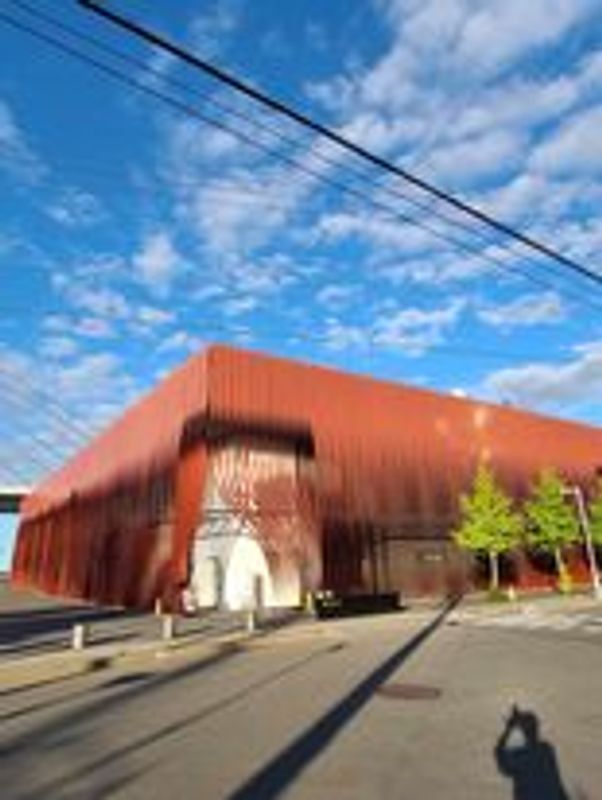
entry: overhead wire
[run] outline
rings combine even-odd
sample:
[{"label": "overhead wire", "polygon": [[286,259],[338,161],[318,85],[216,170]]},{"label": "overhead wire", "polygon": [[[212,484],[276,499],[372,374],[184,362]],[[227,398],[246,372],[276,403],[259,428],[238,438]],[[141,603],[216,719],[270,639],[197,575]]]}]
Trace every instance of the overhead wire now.
[{"label": "overhead wire", "polygon": [[[56,437],[61,435],[61,431],[57,431],[57,436],[53,435],[49,429],[41,429],[37,428],[32,432],[32,426],[23,421],[23,416],[16,418],[21,420],[18,429],[15,424],[15,419],[1,421],[5,428],[10,421],[10,426],[9,433],[12,435],[16,430],[25,432],[29,441],[35,442],[44,454],[50,458],[49,463],[54,464],[53,456],[59,461],[64,460],[65,450],[72,450],[79,446],[72,442],[67,448],[60,448]],[[23,409],[23,405],[15,401],[15,395],[5,396],[2,402],[20,410]]]},{"label": "overhead wire", "polygon": [[[13,395],[31,408],[38,408],[32,404],[43,401],[43,406],[54,418],[57,424],[63,427],[71,435],[79,440],[85,435],[83,427],[78,430],[78,423],[72,420],[62,406],[47,393],[37,388],[32,380],[21,373],[17,376],[9,370],[5,370],[0,364],[0,382],[6,387],[10,387],[13,391]],[[15,386],[15,379],[19,382]]]},{"label": "overhead wire", "polygon": [[[112,75],[122,81],[126,80],[128,84],[148,94],[155,96],[186,114],[192,113],[194,117],[215,127],[221,128],[240,139],[241,135],[248,145],[265,149],[238,131],[232,130],[216,120],[206,119],[196,109],[185,106],[178,100],[158,92],[137,81],[133,81],[126,75],[105,64],[93,60],[87,55],[75,50],[68,44],[64,42],[59,42],[53,38],[50,42],[48,35],[38,30],[32,29],[22,22],[10,18],[4,14],[0,14],[0,18],[17,27],[45,41],[79,59],[91,63],[97,68]],[[381,204],[376,203],[377,207],[381,208],[388,216],[392,216],[405,222],[423,227],[419,222]],[[327,184],[355,196],[359,194],[353,188],[332,179],[326,179]],[[298,164],[287,158],[288,162],[319,180],[325,183],[325,176],[310,170],[306,165]],[[429,348],[429,353],[458,351],[462,348],[447,348],[435,345],[433,348]],[[480,353],[479,356],[492,357],[509,357],[492,351]],[[445,237],[446,241],[451,242],[454,246],[466,249],[465,245]],[[513,269],[501,264],[496,264],[497,268],[506,271],[517,272]],[[373,199],[360,196],[361,199],[375,206]],[[476,354],[472,348],[464,352],[464,355]],[[472,255],[484,258],[482,253],[471,251]],[[518,354],[513,354],[513,358],[525,356]],[[434,231],[426,227],[426,230],[436,235]],[[270,155],[277,156],[273,151],[269,151]],[[549,289],[549,284],[540,283]],[[534,276],[528,275],[531,281]]]},{"label": "overhead wire", "polygon": [[[327,176],[301,162],[296,158],[274,150],[255,140],[246,134],[233,128],[222,121],[211,118],[194,107],[174,97],[147,85],[111,66],[85,53],[68,43],[38,29],[30,24],[14,18],[4,12],[0,12],[0,20],[13,27],[57,49],[129,86],[166,104],[177,111],[233,136],[251,147],[278,159],[315,180],[378,209],[385,216],[421,229],[433,237],[452,245],[456,249],[488,263],[497,271],[507,274],[520,275],[525,279],[543,288],[559,290],[558,286],[530,273],[518,264],[509,264],[490,253],[484,253],[463,241],[444,233],[426,222],[399,211],[364,194],[353,187],[338,180]],[[562,291],[577,302],[587,305],[598,310],[602,310],[602,306],[592,302],[590,298],[581,297],[563,288]]]},{"label": "overhead wire", "polygon": [[14,397],[21,397],[24,404],[31,408],[26,402],[25,394],[20,391],[20,384],[25,383],[29,388],[29,393],[37,396],[44,401],[44,408],[63,430],[68,432],[78,444],[90,436],[90,431],[73,419],[71,414],[55,399],[47,392],[37,385],[25,374],[20,372],[18,378],[19,384],[15,387],[14,376],[0,364],[0,383],[12,390]]},{"label": "overhead wire", "polygon": [[17,485],[28,485],[32,479],[32,475],[29,473],[21,471],[12,464],[8,464],[5,462],[0,464],[0,479],[5,480],[3,476],[6,475],[11,476]]},{"label": "overhead wire", "polygon": [[[167,75],[138,58],[114,47],[83,31],[31,6],[23,0],[10,0],[14,6],[101,51],[159,79],[165,84],[171,85],[237,119],[253,126],[287,145],[298,146],[300,141],[255,118],[250,116],[181,80]],[[513,258],[520,258],[538,268],[545,268],[542,264],[529,257],[517,253],[486,235],[483,231],[469,227],[456,218],[448,215],[433,207],[430,203],[422,201],[390,185],[385,185],[371,176],[346,164],[342,170],[371,185],[383,193],[402,201],[467,233],[487,246],[501,249],[511,254]],[[339,160],[310,149],[311,157],[330,167],[341,168]],[[470,248],[479,258],[488,258],[488,254]],[[564,292],[575,300],[577,296],[572,287],[570,292],[563,288]],[[586,304],[593,305],[588,297]],[[372,198],[363,198],[370,203]],[[274,157],[278,157],[278,153],[271,153]]]},{"label": "overhead wire", "polygon": [[593,271],[549,246],[518,230],[426,180],[365,148],[281,101],[265,93],[205,59],[201,58],[126,17],[92,0],[77,0],[78,4],[87,10],[102,17],[163,51],[168,53],[275,113],[293,121],[367,161],[467,215],[486,224],[495,230],[531,249],[561,264],[568,269],[592,281],[598,285],[602,285],[602,273]]}]

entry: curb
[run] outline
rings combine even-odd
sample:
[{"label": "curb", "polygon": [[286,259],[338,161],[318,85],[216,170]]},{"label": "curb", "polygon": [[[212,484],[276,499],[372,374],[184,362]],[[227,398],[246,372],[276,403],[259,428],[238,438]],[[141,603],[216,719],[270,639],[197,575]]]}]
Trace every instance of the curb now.
[{"label": "curb", "polygon": [[203,658],[211,659],[218,655],[235,650],[243,650],[250,637],[246,632],[217,638],[211,641],[195,639],[191,640],[182,639],[165,642],[158,640],[142,643],[128,647],[112,645],[91,646],[85,650],[76,652],[72,650],[15,659],[5,664],[0,664],[0,696],[11,691],[31,689],[44,685],[110,668],[118,665],[148,660],[149,658],[160,659],[180,655],[189,655],[196,649]]},{"label": "curb", "polygon": [[259,629],[253,633],[245,631],[236,631],[211,639],[196,637],[181,637],[169,641],[155,640],[127,645],[91,645],[81,651],[67,649],[57,652],[12,659],[4,664],[0,663],[0,696],[15,690],[25,690],[114,667],[153,659],[162,660],[170,658],[197,656],[209,660],[228,652],[265,648],[271,645],[293,643],[314,638],[330,638],[333,633],[324,629],[304,625],[297,628]]},{"label": "curb", "polygon": [[598,611],[602,610],[602,604],[590,595],[579,595],[572,597],[559,597],[555,596],[535,597],[524,597],[515,601],[500,603],[469,605],[465,607],[460,606],[450,615],[452,619],[463,620],[479,619],[479,618],[512,614],[521,615],[535,612],[548,613],[569,612],[587,610]]}]

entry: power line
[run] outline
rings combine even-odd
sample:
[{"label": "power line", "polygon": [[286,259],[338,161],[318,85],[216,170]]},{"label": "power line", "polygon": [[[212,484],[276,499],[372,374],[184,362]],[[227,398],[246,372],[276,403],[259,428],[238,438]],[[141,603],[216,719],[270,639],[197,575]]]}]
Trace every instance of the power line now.
[{"label": "power line", "polygon": [[[559,287],[533,275],[517,264],[511,265],[489,253],[485,253],[462,241],[443,232],[429,224],[397,210],[366,195],[345,183],[326,176],[295,158],[271,149],[242,132],[221,121],[209,117],[183,101],[140,82],[112,66],[102,62],[67,43],[28,24],[0,12],[0,19],[9,25],[110,76],[131,88],[159,100],[179,112],[192,117],[203,123],[234,136],[247,145],[282,161],[315,180],[322,183],[372,206],[388,217],[419,228],[445,243],[450,244],[458,250],[487,262],[497,271],[515,275],[518,274],[530,282],[547,289]],[[572,297],[578,302],[589,306],[599,311],[602,307],[590,300],[574,294],[563,288],[564,293]]]},{"label": "power line", "polygon": [[276,113],[295,122],[376,166],[390,173],[430,195],[531,249],[554,260],[568,269],[592,281],[598,285],[602,285],[602,276],[550,247],[486,213],[474,206],[363,147],[288,105],[264,93],[208,61],[197,56],[129,19],[91,0],[76,0],[82,7],[101,16],[125,30],[211,76],[218,81]]},{"label": "power line", "polygon": [[[249,124],[288,145],[296,146],[300,144],[299,140],[287,135],[257,119],[248,115],[181,80],[168,76],[139,59],[112,46],[50,15],[32,7],[22,0],[10,0],[18,8],[101,51],[160,79],[163,84],[167,84],[179,89],[230,116]],[[363,172],[346,165],[343,170],[387,195],[402,200],[410,205],[460,229],[489,246],[499,247],[517,257],[510,247],[494,241],[482,231],[470,227],[456,218],[444,213],[430,204],[389,185],[384,185],[378,180]],[[341,168],[339,161],[319,152],[313,152],[311,147],[310,152],[313,158],[330,167]],[[527,257],[528,262],[539,268],[543,268],[542,264]],[[280,157],[275,151],[272,155]]]},{"label": "power line", "polygon": [[[21,430],[27,438],[27,442],[32,441],[38,444],[43,450],[55,455],[58,460],[64,459],[65,451],[58,446],[58,442],[50,431],[51,430],[41,431],[37,429],[32,433],[31,426],[24,425],[21,417],[21,425],[16,429],[17,435]],[[17,400],[15,395],[5,394],[3,402],[18,409],[27,410],[27,406]],[[15,423],[11,424],[6,418],[1,422],[5,430],[12,434],[15,434]],[[71,442],[66,449],[71,450],[81,446],[81,442],[79,443]],[[61,436],[65,432],[60,430],[56,433]]]},{"label": "power line", "polygon": [[31,474],[21,471],[13,465],[9,465],[3,462],[0,466],[0,475],[7,474],[18,484],[28,484],[31,482],[32,478]]},{"label": "power line", "polygon": [[44,403],[44,408],[54,417],[57,424],[63,427],[63,430],[68,430],[70,434],[74,434],[78,443],[89,438],[90,433],[87,429],[72,418],[72,414],[54,399],[50,393],[45,391],[34,383],[30,378],[23,373],[18,374],[18,385],[16,388],[13,382],[14,374],[11,378],[11,371],[7,369],[0,364],[0,382],[6,387],[10,388],[14,397],[21,397],[23,402],[26,403],[26,397],[22,391],[19,396],[19,390],[24,383],[29,388],[31,395],[36,395],[42,399]]},{"label": "power line", "polygon": [[[26,463],[30,462],[44,472],[48,472],[56,468],[59,464],[65,460],[65,452],[60,452],[48,447],[48,443],[38,435],[25,432],[25,435],[21,434],[21,438],[14,437],[12,447],[7,449],[13,450],[12,456],[14,460],[15,451],[17,454],[26,448]],[[54,453],[54,458],[49,454],[49,450]]]}]

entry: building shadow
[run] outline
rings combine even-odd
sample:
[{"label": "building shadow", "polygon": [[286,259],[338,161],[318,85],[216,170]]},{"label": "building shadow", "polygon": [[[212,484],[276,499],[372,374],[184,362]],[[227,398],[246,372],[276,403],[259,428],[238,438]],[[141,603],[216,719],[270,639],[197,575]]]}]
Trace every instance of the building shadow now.
[{"label": "building shadow", "polygon": [[341,731],[364,707],[383,683],[440,627],[450,612],[461,598],[454,598],[424,627],[369,674],[316,722],[229,796],[229,800],[269,800],[277,797],[287,789],[322,751],[330,744]]},{"label": "building shadow", "polygon": [[513,800],[570,800],[570,796],[565,787],[562,778],[555,749],[552,744],[541,737],[539,719],[533,711],[521,709],[514,704],[494,748],[494,756],[499,772],[505,777],[512,781]]},{"label": "building shadow", "polygon": [[[1,748],[3,761],[6,766],[6,783],[11,786],[11,798],[23,800],[42,800],[85,797],[95,798],[108,797],[104,787],[137,780],[136,765],[144,769],[157,769],[156,758],[145,757],[146,750],[152,745],[180,736],[187,729],[249,698],[252,694],[319,659],[339,650],[344,644],[337,642],[315,652],[311,652],[233,693],[177,719],[133,737],[129,743],[112,743],[106,734],[114,714],[124,714],[129,704],[141,700],[161,707],[163,690],[169,690],[174,683],[195,678],[201,673],[245,651],[235,643],[223,647],[211,658],[184,664],[168,671],[149,675],[142,673],[83,688],[84,701],[55,715],[42,705],[13,714],[16,720],[40,709],[45,714],[31,726],[18,726],[14,735],[5,737]],[[451,604],[372,671],[343,699],[240,788],[234,796],[257,798],[274,797],[289,786],[295,778],[363,707],[382,683],[443,624]],[[58,773],[40,783],[33,765],[51,763],[58,758]],[[85,702],[87,692],[91,700]]]}]

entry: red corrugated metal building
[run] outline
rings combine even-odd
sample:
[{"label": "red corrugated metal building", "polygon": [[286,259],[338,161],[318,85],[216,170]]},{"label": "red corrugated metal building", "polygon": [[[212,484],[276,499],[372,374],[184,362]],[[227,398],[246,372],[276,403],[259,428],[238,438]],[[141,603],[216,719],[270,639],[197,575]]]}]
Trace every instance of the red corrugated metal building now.
[{"label": "red corrugated metal building", "polygon": [[[339,594],[399,592],[406,595],[456,591],[472,582],[474,570],[470,560],[455,547],[448,536],[457,518],[458,495],[470,485],[479,459],[487,460],[506,489],[520,498],[542,467],[555,467],[570,481],[588,487],[602,463],[602,430],[496,406],[221,346],[212,346],[189,360],[58,471],[45,480],[24,503],[11,576],[15,584],[35,586],[45,592],[123,606],[149,608],[160,597],[165,607],[226,605],[231,608],[299,604],[305,592],[328,588]],[[513,559],[518,584],[550,581],[523,552]],[[572,568],[584,570],[577,557]]]}]

